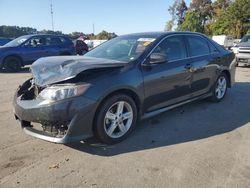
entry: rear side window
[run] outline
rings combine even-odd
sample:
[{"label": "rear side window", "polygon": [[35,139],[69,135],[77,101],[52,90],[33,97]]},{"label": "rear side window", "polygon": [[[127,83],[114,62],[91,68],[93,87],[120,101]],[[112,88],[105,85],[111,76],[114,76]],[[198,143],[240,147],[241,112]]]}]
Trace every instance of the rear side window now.
[{"label": "rear side window", "polygon": [[182,36],[174,36],[166,39],[159,44],[154,51],[154,53],[161,53],[166,55],[168,59],[168,61],[171,61],[183,59],[187,57],[186,52],[185,44]]},{"label": "rear side window", "polygon": [[62,44],[62,40],[58,37],[47,37],[46,40],[46,45],[58,45]]},{"label": "rear side window", "polygon": [[204,39],[198,36],[187,36],[187,39],[189,47],[190,55],[191,57],[195,56],[199,56],[206,55],[210,54],[210,50],[208,44],[208,42]]}]

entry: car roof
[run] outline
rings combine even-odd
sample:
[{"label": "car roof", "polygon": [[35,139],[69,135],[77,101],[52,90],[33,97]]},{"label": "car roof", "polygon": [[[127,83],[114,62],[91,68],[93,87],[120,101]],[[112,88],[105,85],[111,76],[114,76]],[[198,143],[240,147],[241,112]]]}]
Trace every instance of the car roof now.
[{"label": "car roof", "polygon": [[123,35],[121,36],[144,36],[157,38],[159,37],[163,37],[168,35],[179,34],[197,34],[203,36],[204,36],[203,34],[196,32],[182,31],[178,32],[180,31],[176,32],[177,31],[171,31],[169,32],[145,32],[135,33]]},{"label": "car roof", "polygon": [[28,37],[41,36],[50,36],[63,37],[67,37],[65,35],[61,35],[47,34],[31,34],[27,35],[22,35]]}]

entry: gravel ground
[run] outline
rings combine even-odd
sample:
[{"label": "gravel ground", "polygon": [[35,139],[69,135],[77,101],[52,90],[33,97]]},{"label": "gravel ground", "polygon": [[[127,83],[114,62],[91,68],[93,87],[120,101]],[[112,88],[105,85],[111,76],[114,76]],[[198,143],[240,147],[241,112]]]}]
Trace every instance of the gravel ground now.
[{"label": "gravel ground", "polygon": [[97,143],[94,139],[90,139],[84,143],[77,143],[69,145],[62,145],[50,143],[25,135],[14,119],[12,107],[12,100],[13,94],[18,85],[32,75],[26,70],[20,73],[11,74],[7,73],[0,73],[0,187],[37,187],[105,187],[109,188],[156,187],[190,187],[194,188],[209,187],[233,187],[250,187],[250,102],[249,98],[250,90],[250,67],[238,67],[235,86],[229,90],[226,98],[220,103],[211,103],[206,100],[189,104],[175,109],[139,123],[134,133],[126,140],[119,144],[112,146],[104,146]]}]

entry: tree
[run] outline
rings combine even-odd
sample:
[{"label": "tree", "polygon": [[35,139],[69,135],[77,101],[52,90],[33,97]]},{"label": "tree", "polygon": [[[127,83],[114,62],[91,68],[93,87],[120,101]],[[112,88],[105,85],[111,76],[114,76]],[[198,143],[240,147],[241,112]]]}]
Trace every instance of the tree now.
[{"label": "tree", "polygon": [[14,38],[24,35],[37,33],[37,30],[33,28],[27,27],[11,26],[2,25],[1,27],[0,25],[0,36],[10,38]]},{"label": "tree", "polygon": [[202,24],[201,26],[202,21],[200,17],[199,13],[198,13],[194,11],[188,11],[185,17],[185,19],[183,23],[181,24],[180,29],[180,30],[184,31],[201,32],[203,31]]},{"label": "tree", "polygon": [[172,31],[173,30],[174,24],[173,20],[169,20],[168,22],[167,20],[164,31]]},{"label": "tree", "polygon": [[58,31],[46,30],[45,29],[41,31],[38,32],[42,34],[48,34],[56,35],[60,35],[64,34],[60,31]]},{"label": "tree", "polygon": [[117,36],[115,33],[108,33],[107,31],[103,30],[103,31],[99,33],[96,37],[96,39],[103,40],[108,40]]},{"label": "tree", "polygon": [[243,35],[247,33],[250,28],[250,0],[235,0],[234,2],[230,3],[228,7],[226,9],[222,9],[219,14],[215,17],[214,21],[211,25],[212,31],[213,29],[213,34],[221,34],[232,35],[237,38],[241,38]]},{"label": "tree", "polygon": [[171,16],[171,19],[167,22],[165,27],[165,31],[172,31],[175,25],[177,25],[177,30],[183,22],[184,20],[185,14],[187,10],[188,9],[184,0],[175,0],[173,4],[170,6],[169,7],[168,11]]},{"label": "tree", "polygon": [[188,9],[184,0],[180,0],[182,1],[178,3],[176,9],[177,21],[177,25],[179,28],[184,21],[186,13]]},{"label": "tree", "polygon": [[190,4],[190,9],[191,11],[195,11],[195,12],[200,15],[199,16],[201,21],[202,28],[202,32],[206,31],[205,30],[205,26],[208,20],[212,19],[213,13],[212,1],[210,0],[192,0],[192,2]]},{"label": "tree", "polygon": [[[234,33],[233,33],[237,38],[241,38],[247,32],[250,27],[250,0],[235,0],[228,9],[228,16],[231,21],[232,25],[231,24],[232,31],[234,28]],[[233,26],[235,27],[232,27]]]}]

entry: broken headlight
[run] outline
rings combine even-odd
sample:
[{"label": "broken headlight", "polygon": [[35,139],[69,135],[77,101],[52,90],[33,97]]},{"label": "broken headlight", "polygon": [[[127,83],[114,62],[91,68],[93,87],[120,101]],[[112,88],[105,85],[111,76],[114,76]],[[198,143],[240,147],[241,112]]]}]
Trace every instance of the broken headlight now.
[{"label": "broken headlight", "polygon": [[88,84],[85,84],[81,85],[56,85],[48,87],[44,89],[43,89],[39,95],[40,98],[47,100],[55,101],[64,99],[73,97],[78,96],[82,94],[88,89],[90,85]]}]

